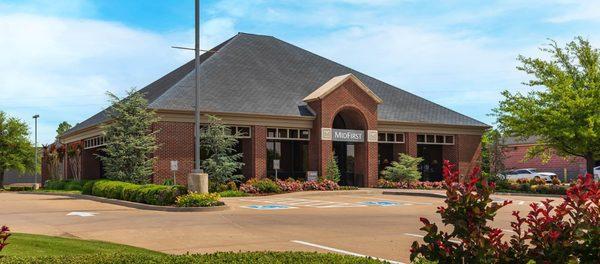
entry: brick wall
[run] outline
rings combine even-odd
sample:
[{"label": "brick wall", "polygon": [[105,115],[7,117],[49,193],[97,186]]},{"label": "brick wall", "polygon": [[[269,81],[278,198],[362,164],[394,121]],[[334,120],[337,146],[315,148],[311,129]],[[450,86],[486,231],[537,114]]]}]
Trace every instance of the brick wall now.
[{"label": "brick wall", "polygon": [[585,173],[586,167],[586,163],[584,159],[579,157],[567,157],[565,158],[554,155],[551,158],[547,163],[543,162],[540,158],[534,158],[524,162],[525,155],[528,149],[531,145],[516,145],[514,146],[508,146],[504,148],[506,158],[504,164],[507,169],[530,168],[535,168],[541,172],[555,172],[562,180],[564,176],[564,169],[567,169],[567,175],[569,179],[574,179],[579,175]]},{"label": "brick wall", "polygon": [[173,179],[173,174],[170,169],[170,160],[178,160],[177,184],[187,185],[187,175],[194,169],[194,123],[182,122],[171,122],[159,121],[154,125],[154,129],[158,131],[156,135],[159,147],[154,156],[156,160],[154,169],[153,182],[161,185],[167,179]]},{"label": "brick wall", "polygon": [[480,151],[481,135],[464,135],[460,134],[455,136],[455,141],[458,155],[457,159],[459,167],[459,169],[463,174],[467,174],[476,164],[480,159]]}]

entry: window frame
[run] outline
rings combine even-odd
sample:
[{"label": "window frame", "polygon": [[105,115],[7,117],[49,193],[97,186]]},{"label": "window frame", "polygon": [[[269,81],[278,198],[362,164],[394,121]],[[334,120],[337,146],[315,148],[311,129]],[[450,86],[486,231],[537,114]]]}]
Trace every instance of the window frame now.
[{"label": "window frame", "polygon": [[[405,143],[405,133],[403,132],[378,132],[378,143],[386,143],[397,144],[401,144]],[[389,141],[388,138],[391,134],[392,135],[393,141]],[[402,135],[402,140],[398,140],[398,135]],[[381,140],[382,136],[381,138],[382,134],[384,139],[385,140]]]},{"label": "window frame", "polygon": [[[441,145],[455,145],[456,140],[455,139],[455,135],[444,134],[430,133],[418,133],[416,139],[417,137],[417,144]],[[423,141],[419,141],[419,137],[423,137]],[[433,141],[431,141],[427,140],[431,137],[433,137]],[[439,142],[437,141],[441,138],[443,142]],[[452,139],[450,140],[447,139]]]},{"label": "window frame", "polygon": [[[271,130],[274,130],[274,137],[269,136],[268,132],[267,132],[266,139],[271,140],[286,140],[305,141],[309,141],[310,139],[310,129],[303,128],[299,128],[277,127],[269,127],[268,126],[267,131]],[[291,131],[296,131],[296,133],[297,137],[293,138],[292,136],[291,138]],[[286,137],[281,137],[280,129],[281,130],[285,130],[285,133]],[[303,135],[302,137],[304,131],[306,131],[308,137],[303,139]]]}]

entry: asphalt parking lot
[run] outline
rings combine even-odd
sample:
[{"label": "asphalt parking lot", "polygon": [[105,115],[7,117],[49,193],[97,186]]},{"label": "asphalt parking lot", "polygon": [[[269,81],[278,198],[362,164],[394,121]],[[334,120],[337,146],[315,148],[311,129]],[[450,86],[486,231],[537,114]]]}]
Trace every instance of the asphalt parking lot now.
[{"label": "asphalt parking lot", "polygon": [[[382,194],[381,190],[369,189],[368,190],[333,192],[305,192],[268,196],[229,198],[222,199],[230,206],[230,210],[215,212],[165,212],[141,210],[86,200],[53,195],[40,195],[0,192],[0,225],[7,225],[15,232],[32,233],[100,240],[132,245],[169,253],[204,253],[220,251],[235,251],[284,250],[330,252],[370,256],[398,262],[409,262],[409,249],[412,242],[421,239],[423,234],[419,217],[426,217],[438,223],[440,219],[435,213],[437,207],[443,204],[442,198]],[[505,199],[513,200],[513,204],[500,211],[493,225],[509,231],[512,210],[527,211],[529,203],[543,200],[539,197],[495,196],[498,201]]]}]

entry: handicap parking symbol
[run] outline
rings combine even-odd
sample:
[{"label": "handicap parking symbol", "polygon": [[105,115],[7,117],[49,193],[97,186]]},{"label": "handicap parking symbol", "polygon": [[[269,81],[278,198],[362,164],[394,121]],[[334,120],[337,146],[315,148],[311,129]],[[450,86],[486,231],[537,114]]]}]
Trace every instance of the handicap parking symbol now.
[{"label": "handicap parking symbol", "polygon": [[397,206],[398,204],[397,202],[387,201],[367,201],[365,202],[361,202],[360,204],[368,206],[380,206],[384,207],[391,206]]},{"label": "handicap parking symbol", "polygon": [[275,210],[290,209],[297,208],[285,205],[274,204],[270,204],[268,205],[257,205],[241,206],[244,208],[259,210]]}]

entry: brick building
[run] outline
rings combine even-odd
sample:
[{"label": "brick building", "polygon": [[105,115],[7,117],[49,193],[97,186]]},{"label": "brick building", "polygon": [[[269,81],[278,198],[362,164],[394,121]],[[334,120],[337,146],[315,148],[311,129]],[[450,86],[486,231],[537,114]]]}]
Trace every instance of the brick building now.
[{"label": "brick building", "polygon": [[532,137],[524,139],[515,138],[511,137],[503,138],[503,148],[505,156],[504,166],[508,170],[528,168],[532,168],[536,169],[540,172],[552,172],[558,174],[560,179],[564,179],[565,173],[568,179],[576,179],[578,175],[584,175],[586,172],[586,162],[584,158],[571,156],[569,157],[562,157],[554,155],[546,162],[537,157],[529,160],[525,160],[525,156],[529,148],[538,144],[538,141],[536,137]]},{"label": "brick building", "polygon": [[[279,178],[305,178],[308,171],[316,171],[320,176],[325,169],[327,161],[335,153],[342,176],[342,185],[371,186],[376,185],[379,170],[402,153],[423,157],[425,161],[423,167],[425,178],[430,180],[441,179],[441,166],[443,158],[459,163],[461,169],[466,170],[478,160],[481,135],[488,125],[448,109],[366,75],[270,36],[240,33],[200,56],[201,122],[205,122],[207,114],[218,116],[226,124],[240,133],[238,151],[242,152],[244,165],[242,172],[247,178],[256,177],[260,178],[274,176],[273,160],[280,160]],[[178,183],[182,183],[193,167],[194,153],[194,62],[190,61],[140,90],[160,117],[160,121],[154,125],[160,147],[154,154],[157,159],[152,180],[158,184],[173,176],[169,164],[175,160],[179,163]],[[102,176],[102,167],[95,155],[105,142],[99,125],[108,121],[103,111],[77,125],[60,138],[63,143],[83,142],[83,178],[97,178]]]}]

